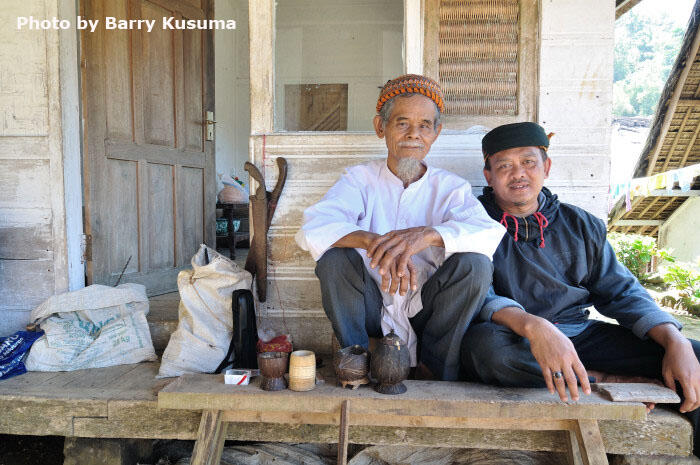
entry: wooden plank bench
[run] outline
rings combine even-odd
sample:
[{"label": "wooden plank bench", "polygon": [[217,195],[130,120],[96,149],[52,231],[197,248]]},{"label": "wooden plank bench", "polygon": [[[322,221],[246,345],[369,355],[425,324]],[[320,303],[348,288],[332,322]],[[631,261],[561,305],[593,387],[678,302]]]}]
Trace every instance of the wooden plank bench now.
[{"label": "wooden plank bench", "polygon": [[224,385],[222,375],[183,375],[158,393],[158,406],[163,409],[202,411],[202,416],[192,460],[193,465],[218,464],[225,439],[226,423],[270,423],[290,425],[333,425],[338,427],[339,463],[345,462],[350,425],[369,427],[520,431],[543,432],[559,431],[564,433],[570,463],[595,464],[607,464],[606,451],[598,424],[598,420],[639,422],[640,427],[647,419],[646,408],[641,402],[613,402],[596,392],[574,403],[565,404],[544,389],[522,389],[500,388],[478,384],[434,381],[406,381],[407,393],[395,396],[382,395],[367,387],[356,390],[345,390],[332,383],[320,385],[313,391],[297,392],[288,390],[269,392],[259,389],[259,380],[248,386]]},{"label": "wooden plank bench", "polygon": [[[127,438],[196,440],[202,414],[200,410],[158,408],[157,393],[174,380],[156,380],[157,362],[60,373],[33,372],[0,382],[0,434],[51,435],[88,438]],[[468,422],[438,429],[427,422],[406,423],[395,426],[353,424],[353,415],[363,413],[355,408],[351,390],[341,391],[350,402],[348,441],[355,444],[403,445],[566,452],[571,436],[565,431],[484,429]],[[688,456],[692,449],[692,430],[689,422],[680,414],[657,407],[645,420],[611,419],[598,421],[605,452],[613,454],[628,454]],[[242,418],[228,424],[225,433],[226,439],[250,441],[338,443],[338,424],[280,423],[278,418],[264,412],[269,392],[254,390],[254,394],[262,397],[263,403],[253,405],[253,417]],[[484,402],[495,402],[495,394],[507,392],[486,387]],[[359,389],[358,396],[373,395],[370,389]],[[287,391],[283,394],[292,401],[300,394]],[[391,398],[391,402],[401,409],[401,396]],[[304,395],[311,398],[323,391],[319,389]],[[534,407],[530,411],[541,417],[541,411]],[[220,407],[208,403],[206,410]],[[443,391],[433,388],[433,395]],[[329,379],[327,388],[334,388]]]}]

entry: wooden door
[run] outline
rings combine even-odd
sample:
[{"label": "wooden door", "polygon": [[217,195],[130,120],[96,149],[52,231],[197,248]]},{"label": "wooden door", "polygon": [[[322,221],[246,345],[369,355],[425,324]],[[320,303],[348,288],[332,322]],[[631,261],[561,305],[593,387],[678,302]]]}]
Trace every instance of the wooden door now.
[{"label": "wooden door", "polygon": [[[176,274],[187,265],[201,242],[215,246],[215,207],[214,142],[205,140],[205,114],[214,110],[213,30],[171,30],[162,28],[162,18],[172,16],[176,19],[210,19],[213,13],[212,0],[85,0],[81,6],[83,17],[101,20],[95,32],[82,32],[84,117],[85,137],[84,179],[86,232],[92,237],[92,260],[88,262],[88,282],[113,285],[131,256],[122,281],[146,284],[149,296],[176,290]],[[153,30],[105,30],[106,16],[122,19],[156,19]]]}]

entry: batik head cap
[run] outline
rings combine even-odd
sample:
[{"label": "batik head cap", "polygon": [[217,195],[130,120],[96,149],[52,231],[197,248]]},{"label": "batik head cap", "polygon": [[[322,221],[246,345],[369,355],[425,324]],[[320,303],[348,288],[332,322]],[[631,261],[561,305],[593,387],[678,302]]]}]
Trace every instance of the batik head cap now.
[{"label": "batik head cap", "polygon": [[414,93],[422,94],[435,102],[440,112],[444,114],[445,108],[444,99],[442,91],[438,83],[432,79],[425,76],[413,74],[407,74],[388,81],[381,90],[378,100],[376,108],[378,114],[386,102],[399,94]]},{"label": "batik head cap", "polygon": [[539,124],[531,122],[521,122],[498,126],[486,134],[482,140],[482,152],[485,159],[497,152],[512,148],[533,146],[541,148],[547,152],[549,145],[549,140],[555,133],[546,134],[545,131]]}]

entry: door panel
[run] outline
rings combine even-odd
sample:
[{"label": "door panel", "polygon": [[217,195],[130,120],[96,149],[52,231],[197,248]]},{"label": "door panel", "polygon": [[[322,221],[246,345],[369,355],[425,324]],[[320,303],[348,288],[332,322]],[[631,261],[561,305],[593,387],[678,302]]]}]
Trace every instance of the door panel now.
[{"label": "door panel", "polygon": [[168,30],[158,27],[163,17],[172,16],[170,12],[159,6],[146,1],[139,1],[142,18],[156,20],[156,25],[150,33],[145,30],[133,32],[140,35],[142,50],[142,75],[144,140],[146,143],[174,147],[174,131],[175,127],[174,114],[174,74],[173,36],[182,32]]},{"label": "door panel", "polygon": [[201,68],[201,35],[196,31],[184,31],[183,38],[183,59],[184,73],[185,139],[182,146],[189,150],[202,151],[203,135],[201,121],[202,95],[202,76],[199,71]]},{"label": "door panel", "polygon": [[205,30],[162,30],[161,23],[163,16],[188,19],[211,18],[211,0],[188,2],[166,2],[162,0],[85,0],[83,14],[104,24],[105,15],[122,19],[156,19],[156,25],[150,33],[145,30],[104,30],[101,26],[93,33],[82,33],[82,44],[86,65],[83,72],[86,128],[85,187],[86,209],[86,232],[92,236],[93,246],[92,261],[88,262],[88,282],[114,284],[130,256],[122,282],[137,282],[147,285],[149,296],[175,290],[177,273],[188,263],[202,241],[213,247],[215,238],[214,206],[215,202],[214,141],[204,141],[204,122],[206,111],[213,111],[213,33]]},{"label": "door panel", "polygon": [[[136,185],[138,166],[136,162],[120,160],[107,160],[106,164],[108,175],[105,183],[115,192],[119,192],[119,195],[107,196],[106,211],[117,212],[122,212],[118,215],[105,215],[107,239],[107,243],[113,245],[107,249],[108,269],[121,271],[126,263],[129,262],[126,272],[138,272],[138,254],[139,250],[138,223],[138,210],[132,207],[138,202],[138,193]],[[114,284],[115,280],[110,283],[109,279],[105,284]]]}]

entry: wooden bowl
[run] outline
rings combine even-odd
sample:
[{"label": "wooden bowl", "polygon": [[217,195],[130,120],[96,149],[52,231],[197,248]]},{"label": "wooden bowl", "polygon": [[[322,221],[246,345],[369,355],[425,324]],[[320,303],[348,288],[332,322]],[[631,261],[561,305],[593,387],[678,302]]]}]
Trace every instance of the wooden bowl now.
[{"label": "wooden bowl", "polygon": [[357,389],[360,385],[370,383],[367,376],[369,369],[369,352],[360,345],[354,345],[338,350],[335,359],[335,370],[338,380],[343,387],[351,385],[353,389]]},{"label": "wooden bowl", "polygon": [[287,352],[264,352],[258,354],[257,358],[262,378],[260,387],[264,390],[275,391],[285,389],[287,386],[284,376],[287,370],[288,356]]}]

